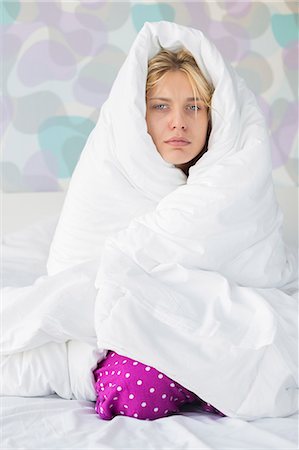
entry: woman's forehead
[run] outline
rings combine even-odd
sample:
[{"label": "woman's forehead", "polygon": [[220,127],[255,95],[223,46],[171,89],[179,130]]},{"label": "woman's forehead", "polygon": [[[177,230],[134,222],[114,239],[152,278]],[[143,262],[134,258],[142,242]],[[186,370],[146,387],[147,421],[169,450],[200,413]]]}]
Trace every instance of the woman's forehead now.
[{"label": "woman's forehead", "polygon": [[183,92],[186,97],[194,97],[194,92],[190,82],[186,74],[178,70],[176,71],[170,71],[165,74],[149,91],[149,97],[171,97],[175,93],[179,94]]}]

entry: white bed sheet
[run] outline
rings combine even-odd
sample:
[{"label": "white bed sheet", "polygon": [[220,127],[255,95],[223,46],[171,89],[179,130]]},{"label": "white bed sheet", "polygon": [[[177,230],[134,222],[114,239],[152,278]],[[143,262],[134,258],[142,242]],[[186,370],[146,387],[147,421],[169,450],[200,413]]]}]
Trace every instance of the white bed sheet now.
[{"label": "white bed sheet", "polygon": [[103,421],[94,414],[94,406],[92,402],[73,400],[64,400],[55,396],[43,398],[32,398],[10,397],[3,399],[2,410],[6,412],[2,423],[3,431],[3,448],[16,449],[134,449],[179,449],[213,449],[222,450],[261,449],[278,450],[297,449],[297,437],[296,428],[297,416],[279,419],[266,419],[250,422],[234,419],[222,418],[190,410],[181,415],[172,416],[152,421],[143,421],[128,417],[118,416],[111,421]]},{"label": "white bed sheet", "polygon": [[[152,421],[142,421],[131,418],[119,416],[110,421],[103,421],[94,413],[94,402],[74,400],[66,400],[54,395],[49,397],[24,398],[20,397],[1,397],[1,449],[100,449],[206,449],[221,450],[262,449],[281,450],[298,449],[298,414],[286,418],[264,419],[248,422],[236,419],[224,418],[200,412],[190,406],[182,414]],[[23,286],[31,284],[36,278],[44,273],[48,250],[63,199],[63,195],[47,195],[15,196],[4,201],[4,213],[8,214],[6,223],[15,223],[11,215],[15,213],[15,209],[10,206],[18,203],[23,206],[27,202],[27,219],[24,226],[20,215],[18,225],[12,227],[13,233],[7,234],[4,238],[2,265],[2,277],[3,285]],[[285,230],[293,230],[293,234],[288,236],[288,240],[294,244],[296,240],[296,221],[293,216],[297,206],[289,198],[296,199],[298,194],[286,192],[285,198],[282,193],[279,198],[287,212]],[[42,207],[51,197],[51,208]],[[44,219],[40,222],[35,223],[38,216]],[[6,227],[6,232],[12,228]]]}]

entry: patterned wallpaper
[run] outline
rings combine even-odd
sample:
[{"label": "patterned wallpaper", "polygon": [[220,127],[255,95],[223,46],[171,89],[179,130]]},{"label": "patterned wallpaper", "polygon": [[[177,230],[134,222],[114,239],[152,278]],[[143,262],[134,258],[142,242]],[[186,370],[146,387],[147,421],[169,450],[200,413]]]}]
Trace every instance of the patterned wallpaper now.
[{"label": "patterned wallpaper", "polygon": [[96,123],[100,107],[107,97],[113,81],[137,33],[145,21],[167,20],[200,29],[215,43],[223,54],[244,78],[255,93],[266,118],[272,139],[274,180],[279,184],[296,185],[298,105],[297,89],[298,79],[298,3],[294,1],[253,2],[249,1],[182,1],[130,2],[62,0],[10,1],[1,2],[1,49],[2,61],[1,124],[2,174],[3,190],[7,192],[30,191],[52,191],[65,189],[88,135]]}]

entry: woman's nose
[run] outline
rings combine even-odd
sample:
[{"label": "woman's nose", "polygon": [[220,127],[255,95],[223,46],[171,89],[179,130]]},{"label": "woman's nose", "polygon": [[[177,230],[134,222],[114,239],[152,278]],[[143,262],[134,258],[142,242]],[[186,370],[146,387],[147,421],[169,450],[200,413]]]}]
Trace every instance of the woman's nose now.
[{"label": "woman's nose", "polygon": [[182,113],[178,112],[173,112],[173,113],[169,121],[169,127],[172,129],[184,129],[184,131],[187,127],[187,125]]}]

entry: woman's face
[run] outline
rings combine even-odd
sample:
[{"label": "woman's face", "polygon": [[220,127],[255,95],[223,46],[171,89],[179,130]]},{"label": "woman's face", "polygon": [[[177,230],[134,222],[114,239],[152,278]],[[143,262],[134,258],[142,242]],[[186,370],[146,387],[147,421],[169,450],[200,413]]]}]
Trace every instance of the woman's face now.
[{"label": "woman's face", "polygon": [[148,132],[151,136],[158,151],[164,160],[178,167],[192,160],[200,153],[204,146],[206,141],[208,126],[208,112],[207,108],[200,99],[195,99],[191,85],[186,75],[182,72],[180,70],[167,72],[164,78],[157,83],[155,87],[148,92],[146,112],[146,119]]}]

